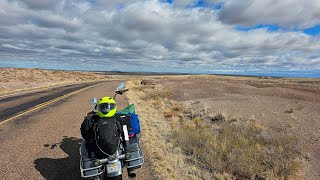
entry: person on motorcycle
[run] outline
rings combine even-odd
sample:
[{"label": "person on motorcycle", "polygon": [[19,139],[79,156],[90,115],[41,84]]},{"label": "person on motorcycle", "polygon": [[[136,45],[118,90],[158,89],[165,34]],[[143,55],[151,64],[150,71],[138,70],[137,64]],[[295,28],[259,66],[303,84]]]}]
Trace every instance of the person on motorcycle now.
[{"label": "person on motorcycle", "polygon": [[87,143],[87,149],[95,153],[96,155],[102,152],[104,154],[108,155],[112,155],[117,150],[120,140],[120,134],[121,128],[119,123],[116,119],[115,115],[117,110],[116,109],[116,104],[115,100],[108,96],[106,96],[98,100],[95,108],[97,111],[92,113],[92,116],[85,119],[81,126],[81,133],[83,137]]}]

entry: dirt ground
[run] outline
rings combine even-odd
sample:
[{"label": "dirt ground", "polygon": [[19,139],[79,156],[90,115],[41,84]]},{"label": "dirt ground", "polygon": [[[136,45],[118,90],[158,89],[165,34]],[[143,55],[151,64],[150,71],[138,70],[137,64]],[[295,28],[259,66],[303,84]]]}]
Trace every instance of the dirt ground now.
[{"label": "dirt ground", "polygon": [[59,85],[80,83],[90,81],[95,81],[113,79],[117,79],[117,77],[113,75],[107,75],[87,72],[69,71],[63,71],[47,70],[27,68],[0,68],[0,94],[6,94],[14,92],[25,91],[40,88],[47,87],[51,87]]},{"label": "dirt ground", "polygon": [[221,113],[227,117],[241,119],[254,119],[258,121],[271,131],[276,131],[289,134],[298,138],[302,149],[302,153],[304,164],[303,172],[306,179],[320,179],[320,131],[320,79],[286,78],[246,77],[195,75],[193,76],[167,76],[150,78],[150,81],[155,84],[160,85],[166,90],[172,92],[169,98],[184,103],[195,111],[201,113],[204,118],[212,116]]}]

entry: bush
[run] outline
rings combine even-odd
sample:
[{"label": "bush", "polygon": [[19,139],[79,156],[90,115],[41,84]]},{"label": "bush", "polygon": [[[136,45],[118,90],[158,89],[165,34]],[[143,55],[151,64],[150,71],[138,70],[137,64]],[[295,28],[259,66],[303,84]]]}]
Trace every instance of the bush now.
[{"label": "bush", "polygon": [[214,122],[223,122],[227,119],[220,113],[219,114],[211,118],[211,121]]},{"label": "bush", "polygon": [[293,113],[293,109],[291,108],[287,109],[284,111],[287,113]]}]

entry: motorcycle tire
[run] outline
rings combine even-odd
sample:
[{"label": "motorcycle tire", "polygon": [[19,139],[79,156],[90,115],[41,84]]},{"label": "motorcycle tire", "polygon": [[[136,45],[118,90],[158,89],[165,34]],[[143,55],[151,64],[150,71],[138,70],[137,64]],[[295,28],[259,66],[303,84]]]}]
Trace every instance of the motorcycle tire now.
[{"label": "motorcycle tire", "polygon": [[104,180],[122,180],[122,175],[118,175],[120,176],[112,177],[104,177]]},{"label": "motorcycle tire", "polygon": [[98,177],[94,177],[96,178],[81,178],[81,180],[102,180]]}]

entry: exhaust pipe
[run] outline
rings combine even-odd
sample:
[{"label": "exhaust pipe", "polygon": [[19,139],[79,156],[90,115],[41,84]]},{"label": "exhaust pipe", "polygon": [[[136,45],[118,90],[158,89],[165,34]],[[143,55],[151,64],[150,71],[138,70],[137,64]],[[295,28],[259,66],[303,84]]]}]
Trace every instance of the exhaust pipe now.
[{"label": "exhaust pipe", "polygon": [[131,178],[135,178],[136,177],[136,173],[132,170],[127,170],[128,172],[128,177]]}]

